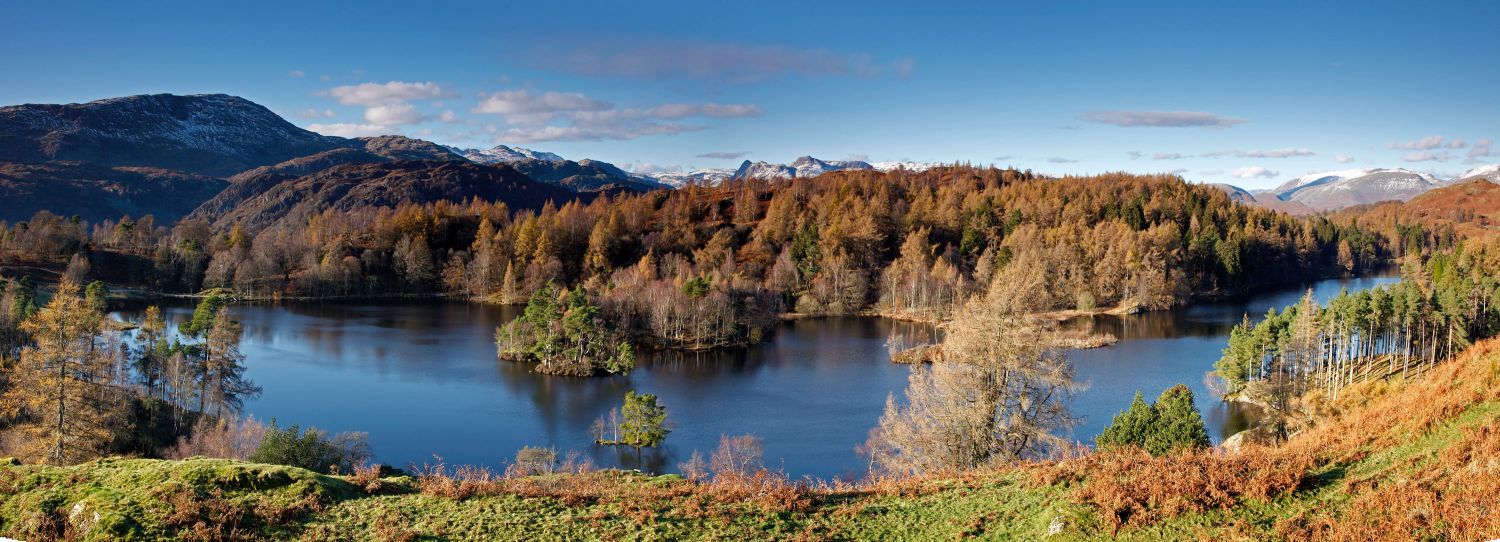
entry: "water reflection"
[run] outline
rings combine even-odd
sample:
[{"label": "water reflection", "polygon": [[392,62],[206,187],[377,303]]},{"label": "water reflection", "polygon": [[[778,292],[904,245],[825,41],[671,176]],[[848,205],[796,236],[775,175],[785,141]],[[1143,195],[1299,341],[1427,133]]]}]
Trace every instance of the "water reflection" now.
[{"label": "water reflection", "polygon": [[[910,367],[889,363],[890,347],[932,341],[933,330],[923,325],[872,318],[830,318],[784,321],[764,345],[727,351],[643,353],[637,370],[628,376],[586,379],[540,376],[521,365],[495,359],[493,329],[517,315],[519,309],[450,302],[383,301],[376,303],[298,303],[234,305],[232,314],[244,324],[248,375],[266,390],[246,407],[252,415],[337,431],[367,431],[380,460],[399,465],[429,463],[435,454],[447,462],[501,466],[523,445],[582,451],[600,465],[671,472],[695,450],[709,454],[721,435],[754,434],[763,439],[767,462],[792,474],[824,477],[857,474],[864,464],[854,451],[877,421],[887,396],[904,390]],[[1071,435],[1088,443],[1138,389],[1151,396],[1180,381],[1193,387],[1216,440],[1245,426],[1247,415],[1210,397],[1201,378],[1217,358],[1231,327],[1247,312],[1253,317],[1297,301],[1301,287],[1276,294],[1167,312],[1078,320],[1066,324],[1114,333],[1123,339],[1112,347],[1070,352],[1081,378],[1092,386],[1070,405],[1085,420]],[[594,446],[589,425],[618,405],[627,390],[658,395],[676,427],[660,450],[644,450],[638,463],[634,449]],[[1312,284],[1319,297],[1332,296],[1342,287],[1363,288],[1394,279],[1358,279]],[[169,321],[187,321],[193,309],[186,304],[163,307]],[[120,318],[139,319],[139,309],[122,311]]]}]

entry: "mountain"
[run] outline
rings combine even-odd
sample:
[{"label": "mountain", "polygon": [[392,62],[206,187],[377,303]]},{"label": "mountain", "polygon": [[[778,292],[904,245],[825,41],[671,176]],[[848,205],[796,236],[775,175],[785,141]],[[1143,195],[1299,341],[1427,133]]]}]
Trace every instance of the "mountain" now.
[{"label": "mountain", "polygon": [[661,184],[674,188],[681,188],[691,184],[706,186],[716,186],[726,180],[734,178],[736,171],[731,169],[719,168],[710,168],[708,169],[700,169],[688,172],[659,172],[650,174],[648,177]]},{"label": "mountain", "polygon": [[302,227],[314,215],[328,209],[347,210],[380,207],[392,207],[403,202],[428,203],[439,201],[461,202],[474,198],[505,203],[513,209],[538,209],[549,201],[560,203],[570,200],[587,197],[556,186],[534,181],[508,165],[485,165],[468,162],[421,160],[338,165],[309,174],[280,181],[237,202],[202,206],[191,215],[210,221],[215,227],[225,228],[238,223],[253,231],[275,226]]},{"label": "mountain", "polygon": [[577,192],[593,192],[618,190],[649,191],[663,186],[653,180],[632,175],[609,163],[586,159],[578,161],[564,160],[558,161],[539,159],[524,159],[506,164],[536,181],[561,186]]},{"label": "mountain", "polygon": [[450,148],[427,141],[396,135],[358,138],[352,141],[350,147],[358,147],[370,153],[393,160],[437,160],[463,161],[467,158],[454,152]]},{"label": "mountain", "polygon": [[1260,197],[1273,196],[1279,201],[1300,203],[1315,211],[1327,210],[1388,200],[1408,200],[1422,193],[1448,183],[1429,174],[1402,169],[1363,168],[1310,174],[1295,178],[1271,190],[1256,195]]},{"label": "mountain", "polygon": [[155,216],[159,224],[168,224],[187,214],[222,190],[228,183],[221,179],[189,173],[141,167],[108,167],[80,162],[20,163],[0,162],[0,220],[17,221],[29,219],[38,211],[46,210],[65,217],[75,215],[92,222],[107,219],[117,220],[126,215],[137,217],[150,214]]},{"label": "mountain", "polygon": [[786,179],[814,177],[827,172],[851,169],[876,169],[870,164],[863,161],[826,161],[807,156],[803,156],[798,158],[790,164],[773,164],[765,162],[753,162],[745,160],[734,174],[732,178]]},{"label": "mountain", "polygon": [[1407,225],[1420,224],[1434,230],[1450,226],[1464,236],[1478,237],[1493,234],[1500,225],[1500,183],[1486,179],[1482,173],[1446,186],[1430,190],[1408,201],[1388,201],[1373,205],[1356,207],[1340,211],[1335,217],[1341,221],[1357,218],[1362,225]]},{"label": "mountain", "polygon": [[562,157],[553,153],[503,145],[498,145],[490,149],[465,149],[449,148],[458,154],[474,162],[483,164],[510,163],[531,160],[537,160],[551,162],[560,162],[565,161]]},{"label": "mountain", "polygon": [[944,164],[933,162],[894,161],[884,161],[880,162],[871,162],[870,165],[876,170],[884,172],[899,170],[903,170],[915,173],[942,166]]},{"label": "mountain", "polygon": [[1480,166],[1465,172],[1456,177],[1455,180],[1459,181],[1471,179],[1480,178],[1495,182],[1500,182],[1500,164],[1491,164],[1489,165]]},{"label": "mountain", "polygon": [[222,177],[261,165],[272,164],[342,146],[352,146],[350,140],[321,135],[296,127],[268,109],[243,98],[219,94],[183,96],[160,94],[112,98],[80,104],[31,104],[0,107],[0,161],[15,162],[79,161],[107,167],[124,166],[152,167]]}]

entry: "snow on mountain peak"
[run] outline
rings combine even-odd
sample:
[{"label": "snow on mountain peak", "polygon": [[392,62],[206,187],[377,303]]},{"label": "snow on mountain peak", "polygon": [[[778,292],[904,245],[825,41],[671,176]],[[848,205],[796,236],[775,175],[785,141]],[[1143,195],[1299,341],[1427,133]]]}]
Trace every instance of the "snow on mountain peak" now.
[{"label": "snow on mountain peak", "polygon": [[490,149],[467,149],[451,148],[457,153],[474,162],[483,164],[512,163],[527,160],[538,160],[548,162],[561,162],[566,161],[558,154],[517,147],[511,147],[504,145],[498,145]]}]

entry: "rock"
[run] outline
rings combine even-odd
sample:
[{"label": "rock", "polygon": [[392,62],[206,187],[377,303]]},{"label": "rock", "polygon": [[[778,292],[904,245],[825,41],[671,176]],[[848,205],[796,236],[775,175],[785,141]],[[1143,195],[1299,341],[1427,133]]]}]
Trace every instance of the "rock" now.
[{"label": "rock", "polygon": [[1060,515],[1053,518],[1050,523],[1048,528],[1047,535],[1048,537],[1055,536],[1062,533],[1066,529],[1067,524],[1064,518]]},{"label": "rock", "polygon": [[71,508],[68,516],[68,520],[71,526],[71,531],[79,533],[89,533],[100,520],[101,516],[97,510],[93,510],[85,501],[80,501]]}]

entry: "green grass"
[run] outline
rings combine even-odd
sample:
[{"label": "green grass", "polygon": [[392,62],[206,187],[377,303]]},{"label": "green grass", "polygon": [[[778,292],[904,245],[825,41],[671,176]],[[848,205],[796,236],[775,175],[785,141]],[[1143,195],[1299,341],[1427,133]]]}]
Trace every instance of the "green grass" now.
[{"label": "green grass", "polygon": [[[107,459],[70,467],[0,466],[0,535],[34,541],[67,534],[81,540],[287,540],[763,540],[786,539],[823,540],[1163,540],[1275,538],[1277,521],[1318,512],[1336,512],[1349,504],[1351,481],[1404,479],[1420,472],[1471,426],[1500,423],[1500,402],[1475,404],[1465,412],[1420,434],[1401,435],[1397,446],[1373,450],[1348,463],[1320,465],[1310,473],[1315,481],[1302,491],[1268,501],[1243,501],[1231,509],[1186,514],[1111,534],[1091,507],[1076,501],[1069,485],[1037,486],[1020,473],[1000,473],[909,484],[903,491],[818,493],[799,506],[780,506],[749,500],[725,499],[677,477],[611,472],[589,475],[607,491],[582,499],[508,494],[457,499],[420,493],[411,477],[387,478],[383,489],[372,496],[345,477],[323,475],[297,468],[208,459],[185,460]],[[551,475],[538,483],[568,482],[567,475]],[[1061,531],[1047,536],[1054,523]]]}]

